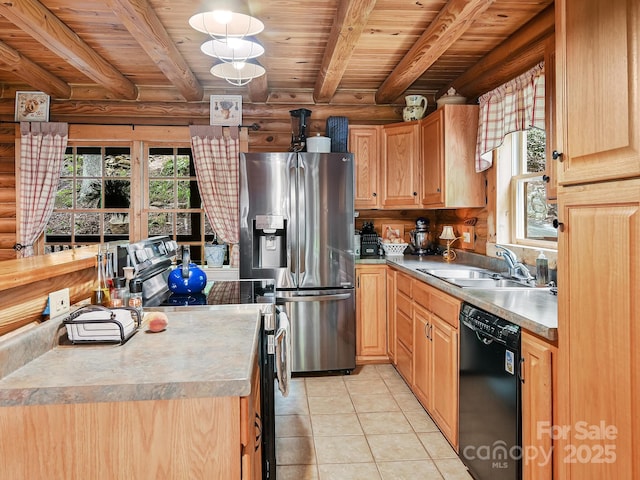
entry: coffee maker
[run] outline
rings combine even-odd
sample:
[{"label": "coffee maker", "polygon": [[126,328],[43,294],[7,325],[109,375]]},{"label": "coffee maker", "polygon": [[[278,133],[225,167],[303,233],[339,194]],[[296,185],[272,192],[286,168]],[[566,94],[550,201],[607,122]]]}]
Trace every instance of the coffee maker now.
[{"label": "coffee maker", "polygon": [[312,111],[302,108],[300,109],[290,111],[292,125],[292,136],[291,145],[289,150],[293,152],[302,152],[306,151],[307,125],[307,118],[311,115]]},{"label": "coffee maker", "polygon": [[419,217],[416,221],[415,229],[410,232],[411,244],[415,255],[428,255],[432,253],[431,235],[429,229],[430,221],[423,217]]}]

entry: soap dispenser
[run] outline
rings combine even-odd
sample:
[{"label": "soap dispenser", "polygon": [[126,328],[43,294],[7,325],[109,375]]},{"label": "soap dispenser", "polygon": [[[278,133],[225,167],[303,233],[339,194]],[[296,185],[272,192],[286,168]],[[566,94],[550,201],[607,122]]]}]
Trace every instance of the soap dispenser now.
[{"label": "soap dispenser", "polygon": [[546,257],[541,250],[536,260],[536,286],[546,286],[549,282],[549,278],[548,261]]}]

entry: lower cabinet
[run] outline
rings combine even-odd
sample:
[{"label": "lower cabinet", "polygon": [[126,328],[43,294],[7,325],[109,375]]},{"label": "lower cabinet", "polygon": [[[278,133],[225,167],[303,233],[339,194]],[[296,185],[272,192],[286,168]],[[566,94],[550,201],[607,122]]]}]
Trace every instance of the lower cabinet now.
[{"label": "lower cabinet", "polygon": [[395,301],[396,279],[396,270],[387,267],[386,276],[386,288],[387,310],[387,353],[390,361],[395,365],[397,364],[396,355],[396,305]]},{"label": "lower cabinet", "polygon": [[261,399],[259,366],[256,364],[252,378],[252,388],[250,396],[240,398],[241,446],[242,456],[241,461],[241,480],[262,480],[262,430]]},{"label": "lower cabinet", "polygon": [[553,478],[553,464],[551,460],[554,447],[550,430],[554,424],[553,420],[554,364],[557,357],[557,347],[524,331],[522,331],[522,442],[524,454],[522,480],[544,480]]},{"label": "lower cabinet", "polygon": [[379,265],[364,264],[356,266],[356,363],[388,362],[387,347],[387,326],[386,275],[387,268],[385,264]]},{"label": "lower cabinet", "polygon": [[395,334],[396,340],[395,344],[396,362],[397,370],[409,385],[413,386],[414,369],[413,365],[414,361],[413,357],[414,339],[412,287],[414,280],[404,273],[396,272],[395,309]]}]

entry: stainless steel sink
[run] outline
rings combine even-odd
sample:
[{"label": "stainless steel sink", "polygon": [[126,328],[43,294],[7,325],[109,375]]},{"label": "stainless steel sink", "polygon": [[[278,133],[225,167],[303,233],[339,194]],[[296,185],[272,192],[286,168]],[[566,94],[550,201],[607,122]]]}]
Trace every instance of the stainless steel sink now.
[{"label": "stainless steel sink", "polygon": [[534,285],[509,278],[503,278],[500,273],[488,270],[468,268],[451,268],[449,269],[418,269],[418,271],[431,275],[452,284],[462,288],[491,289],[530,289]]},{"label": "stainless steel sink", "polygon": [[417,269],[420,271],[440,278],[457,279],[488,279],[500,277],[500,273],[485,270],[475,269]]},{"label": "stainless steel sink", "polygon": [[495,279],[491,278],[477,279],[466,279],[444,278],[443,280],[458,286],[465,288],[495,289],[516,288],[532,288],[533,285],[528,284],[516,280],[508,279]]}]

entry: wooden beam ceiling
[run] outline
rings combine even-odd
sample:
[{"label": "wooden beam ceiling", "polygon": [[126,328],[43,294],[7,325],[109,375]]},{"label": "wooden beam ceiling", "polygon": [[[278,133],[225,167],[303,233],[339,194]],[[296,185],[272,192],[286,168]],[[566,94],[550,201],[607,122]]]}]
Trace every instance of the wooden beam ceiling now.
[{"label": "wooden beam ceiling", "polygon": [[39,42],[46,48],[54,52],[94,81],[123,99],[133,100],[137,98],[137,87],[96,52],[49,10],[37,0],[12,0],[8,2],[0,2],[0,14]]},{"label": "wooden beam ceiling", "polygon": [[329,102],[335,93],[347,67],[353,51],[356,46],[371,13],[377,0],[340,0],[335,19],[317,78],[314,91],[314,102]]},{"label": "wooden beam ceiling", "polygon": [[404,93],[453,43],[460,38],[472,24],[474,19],[491,6],[495,0],[450,0],[409,51],[398,64],[376,92],[376,100],[378,104],[391,102]]},{"label": "wooden beam ceiling", "polygon": [[67,83],[45,70],[41,67],[23,56],[19,52],[2,42],[0,42],[0,69],[13,72],[20,78],[28,78],[32,87],[36,88],[49,95],[56,98],[70,98],[72,89]]},{"label": "wooden beam ceiling", "polygon": [[177,48],[153,9],[146,0],[110,0],[109,3],[114,12],[143,49],[178,90],[187,101],[201,101],[203,96],[203,89]]}]

